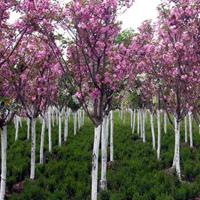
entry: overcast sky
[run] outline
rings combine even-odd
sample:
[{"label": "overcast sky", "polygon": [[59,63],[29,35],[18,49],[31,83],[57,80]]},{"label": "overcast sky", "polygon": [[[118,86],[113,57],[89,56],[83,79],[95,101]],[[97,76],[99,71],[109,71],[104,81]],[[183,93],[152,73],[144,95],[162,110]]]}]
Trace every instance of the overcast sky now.
[{"label": "overcast sky", "polygon": [[[125,13],[119,16],[119,20],[123,22],[122,27],[124,29],[131,28],[135,30],[137,30],[137,27],[145,20],[150,19],[154,20],[155,19],[157,15],[157,11],[156,8],[161,2],[161,0],[135,0],[135,1],[132,7],[128,9]],[[11,21],[14,21],[20,16],[15,14],[13,14]],[[68,2],[71,0],[60,0],[60,2]]]},{"label": "overcast sky", "polygon": [[126,11],[123,15],[119,16],[119,18],[123,23],[122,27],[124,28],[122,29],[131,28],[136,30],[139,25],[145,20],[150,19],[154,20],[156,17],[158,13],[156,8],[161,2],[161,0],[135,0],[135,1],[132,7]]}]

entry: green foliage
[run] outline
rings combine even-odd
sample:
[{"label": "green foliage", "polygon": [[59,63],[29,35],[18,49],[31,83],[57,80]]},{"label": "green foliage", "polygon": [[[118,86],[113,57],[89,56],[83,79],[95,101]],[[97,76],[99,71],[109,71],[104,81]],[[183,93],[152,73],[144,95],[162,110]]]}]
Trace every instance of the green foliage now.
[{"label": "green foliage", "polygon": [[127,46],[130,44],[132,39],[134,35],[134,30],[130,29],[126,30],[125,30],[122,32],[121,33],[117,38],[116,41],[117,44],[119,44],[123,43]]}]

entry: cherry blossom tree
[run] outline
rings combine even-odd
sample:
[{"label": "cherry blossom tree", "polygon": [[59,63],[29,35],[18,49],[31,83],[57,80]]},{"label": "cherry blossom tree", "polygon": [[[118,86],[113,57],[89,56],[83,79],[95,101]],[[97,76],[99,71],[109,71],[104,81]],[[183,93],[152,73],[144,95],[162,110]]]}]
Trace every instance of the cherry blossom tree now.
[{"label": "cherry blossom tree", "polygon": [[180,180],[181,179],[180,158],[180,123],[189,112],[194,112],[197,103],[199,99],[199,83],[200,79],[198,78],[200,74],[199,67],[199,52],[198,48],[199,42],[199,2],[195,0],[191,1],[185,0],[179,1],[165,1],[159,8],[159,17],[157,22],[155,35],[152,39],[146,46],[146,50],[145,54],[146,60],[140,63],[141,66],[146,66],[145,70],[149,77],[153,79],[157,88],[158,100],[162,101],[165,110],[169,113],[173,114],[175,118],[175,143],[174,158],[172,168],[174,167]]},{"label": "cherry blossom tree", "polygon": [[129,76],[133,71],[132,64],[128,62],[127,57],[128,49],[123,44],[118,45],[114,42],[119,34],[120,27],[116,20],[119,3],[121,4],[121,2],[108,0],[109,1],[76,1],[70,4],[66,11],[66,19],[63,24],[64,29],[67,29],[72,37],[72,40],[67,49],[68,66],[67,67],[73,78],[77,89],[76,97],[78,98],[84,109],[95,126],[92,166],[92,189],[91,198],[95,200],[97,199],[98,165],[98,160],[100,137],[101,134],[102,156],[102,169],[100,185],[101,189],[106,189],[107,182],[106,178],[107,158],[107,141],[108,135],[106,123],[108,114],[111,108],[111,104],[113,95],[123,89],[125,85],[129,83]]}]

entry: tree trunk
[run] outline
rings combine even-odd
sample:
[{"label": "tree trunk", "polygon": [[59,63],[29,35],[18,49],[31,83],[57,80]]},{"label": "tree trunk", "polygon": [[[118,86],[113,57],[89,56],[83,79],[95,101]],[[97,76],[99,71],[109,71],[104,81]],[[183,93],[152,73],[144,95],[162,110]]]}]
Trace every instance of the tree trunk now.
[{"label": "tree trunk", "polygon": [[78,130],[80,130],[81,126],[81,109],[79,109],[78,112]]},{"label": "tree trunk", "polygon": [[137,133],[139,136],[140,130],[140,110],[138,108],[137,117]]},{"label": "tree trunk", "polygon": [[78,134],[77,133],[77,112],[75,112],[73,113],[74,123],[74,135]]},{"label": "tree trunk", "polygon": [[51,114],[52,125],[54,128],[55,122],[55,115],[53,107],[52,109],[52,116]]},{"label": "tree trunk", "polygon": [[52,140],[51,125],[51,109],[49,106],[48,113],[48,137],[49,151],[51,154],[52,150]]},{"label": "tree trunk", "polygon": [[172,168],[173,168],[177,171],[176,172],[179,179],[180,180],[181,180],[181,176],[180,163],[180,123],[179,121],[175,119],[175,143],[174,158]]},{"label": "tree trunk", "polygon": [[27,118],[27,140],[31,139],[30,138],[30,120],[31,119]]},{"label": "tree trunk", "polygon": [[42,128],[41,133],[40,148],[40,164],[43,164],[44,162],[44,144],[45,130],[45,119],[43,116],[42,121]]},{"label": "tree trunk", "polygon": [[105,116],[103,122],[101,134],[101,176],[100,185],[100,189],[103,191],[107,189],[107,174],[106,176],[107,172],[107,148],[108,140],[107,142],[108,138],[108,116]]},{"label": "tree trunk", "polygon": [[31,118],[31,166],[30,175],[30,179],[33,179],[31,180],[35,179],[35,159],[36,143],[36,131],[35,133],[36,120],[35,118]]},{"label": "tree trunk", "polygon": [[140,109],[140,137],[143,138],[143,109]]},{"label": "tree trunk", "polygon": [[92,185],[91,196],[91,200],[97,200],[98,178],[98,165],[99,151],[100,139],[101,131],[101,127],[100,125],[97,127],[95,127],[94,140],[93,148],[92,161]]},{"label": "tree trunk", "polygon": [[160,160],[160,156],[161,146],[161,127],[160,114],[160,110],[157,110],[157,122],[158,128],[157,126],[158,130],[158,135],[157,150],[157,159]]},{"label": "tree trunk", "polygon": [[190,140],[190,148],[193,148],[193,137],[192,124],[192,114],[190,111],[189,116],[189,126]]},{"label": "tree trunk", "polygon": [[154,117],[152,112],[150,112],[150,122],[151,126],[152,140],[153,149],[155,150],[156,148],[155,135],[154,122]]},{"label": "tree trunk", "polygon": [[187,118],[187,114],[184,119],[185,133],[185,143],[189,142],[188,141],[188,127]]},{"label": "tree trunk", "polygon": [[145,129],[146,119],[146,112],[144,108],[142,111],[142,131],[143,137],[142,135],[143,141],[143,143],[146,143],[146,133]]},{"label": "tree trunk", "polygon": [[130,118],[131,130],[132,128],[132,126],[133,122],[132,124],[133,118],[133,112],[131,108],[130,110],[130,116],[131,120]]},{"label": "tree trunk", "polygon": [[113,137],[114,131],[114,124],[113,111],[110,111],[110,161],[112,162],[114,159],[114,146],[113,139],[114,135]]},{"label": "tree trunk", "polygon": [[7,164],[7,126],[4,126],[3,129],[1,136],[1,181],[0,196],[0,200],[4,200],[5,196],[6,186],[6,180]]},{"label": "tree trunk", "polygon": [[135,131],[135,127],[136,117],[136,110],[134,109],[133,115],[133,119],[132,130],[133,135]]},{"label": "tree trunk", "polygon": [[62,140],[62,113],[63,112],[59,111],[59,117],[58,115],[59,119],[59,133],[58,144],[61,148]]},{"label": "tree trunk", "polygon": [[15,141],[19,140],[18,139],[19,127],[19,119],[17,115],[15,118],[15,130],[16,128],[15,133]]},{"label": "tree trunk", "polygon": [[164,132],[166,135],[167,131],[167,114],[165,110],[164,112]]},{"label": "tree trunk", "polygon": [[68,134],[68,118],[69,120],[68,113],[68,109],[67,109],[65,118],[65,122],[64,135],[64,142],[68,141],[67,140]]}]

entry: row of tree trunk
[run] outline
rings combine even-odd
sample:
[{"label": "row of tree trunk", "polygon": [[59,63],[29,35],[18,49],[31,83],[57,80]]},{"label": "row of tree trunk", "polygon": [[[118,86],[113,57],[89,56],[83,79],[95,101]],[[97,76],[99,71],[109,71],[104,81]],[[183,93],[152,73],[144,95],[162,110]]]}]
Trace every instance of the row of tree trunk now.
[{"label": "row of tree trunk", "polygon": [[[40,164],[44,164],[44,148],[45,136],[46,128],[48,128],[48,136],[49,152],[52,152],[52,128],[56,123],[58,126],[58,145],[61,146],[62,144],[62,125],[64,121],[64,129],[63,140],[66,144],[67,140],[70,115],[70,111],[71,112],[69,108],[60,110],[54,107],[49,107],[48,112],[41,116],[39,118],[42,124],[40,139]],[[7,126],[4,126],[1,132],[1,177],[0,196],[0,200],[4,200],[5,197],[6,185],[7,159]],[[35,151],[36,153],[36,124],[37,118],[27,118],[27,140],[31,139],[31,162],[30,175],[30,179],[35,179],[35,174],[36,156]],[[73,119],[74,125],[74,135],[76,135],[78,130],[84,125],[85,114],[83,110],[80,109],[76,112],[72,113],[74,120]],[[15,134],[15,141],[17,141],[19,136],[19,126],[22,127],[22,118],[16,115],[14,118]]]}]

